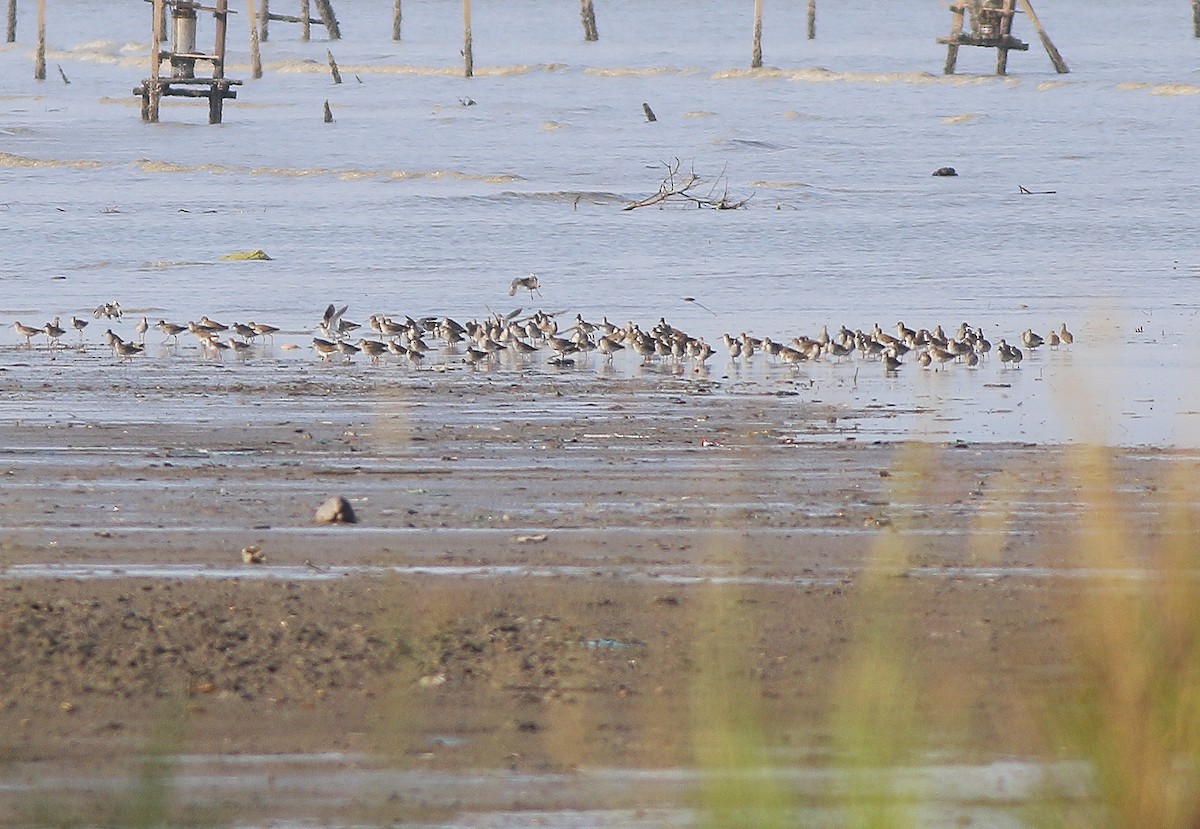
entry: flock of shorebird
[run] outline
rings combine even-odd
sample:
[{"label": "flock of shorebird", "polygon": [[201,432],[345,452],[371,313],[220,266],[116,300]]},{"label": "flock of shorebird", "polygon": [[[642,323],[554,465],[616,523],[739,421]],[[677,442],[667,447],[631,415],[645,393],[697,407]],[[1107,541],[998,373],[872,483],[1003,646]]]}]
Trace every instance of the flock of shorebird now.
[{"label": "flock of shorebird", "polygon": [[[351,361],[360,355],[375,365],[396,357],[417,367],[440,354],[439,366],[455,361],[472,366],[494,365],[503,359],[549,354],[547,363],[561,368],[589,360],[592,351],[608,364],[622,351],[632,352],[644,365],[658,362],[702,368],[722,347],[732,361],[743,363],[760,354],[784,364],[796,365],[814,361],[870,360],[880,363],[886,373],[897,372],[908,362],[936,370],[957,362],[972,368],[995,352],[1003,368],[1019,368],[1027,350],[1068,348],[1075,340],[1065,323],[1043,336],[1027,329],[1011,344],[1002,337],[993,345],[981,329],[962,322],[951,335],[941,327],[913,329],[899,321],[891,334],[876,324],[868,332],[843,327],[831,333],[826,325],[814,336],[799,335],[784,343],[767,337],[724,334],[718,348],[671,325],[662,318],[646,331],[635,323],[588,322],[578,313],[570,323],[559,322],[564,312],[522,314],[521,310],[460,323],[449,317],[395,318],[386,314],[372,314],[365,325],[346,319],[347,305],[340,308],[330,304],[315,327],[310,346],[323,361]],[[124,316],[116,301],[97,306],[92,316],[110,321],[103,340],[117,358],[131,360],[144,352],[146,335],[152,327],[164,334],[163,346],[178,347],[180,335],[193,335],[202,354],[219,358],[228,350],[245,358],[258,342],[271,341],[281,328],[254,322],[223,324],[203,315],[198,321],[175,323],[161,319],[152,325],[144,315],[133,327],[136,340],[115,334],[110,325]],[[14,321],[13,328],[31,349],[34,337],[45,336],[47,348],[67,348],[62,341],[68,330],[58,317],[38,328]],[[89,321],[75,316],[69,321],[83,345]],[[294,351],[302,346],[286,342],[281,348]],[[515,285],[533,293],[537,285]]]}]

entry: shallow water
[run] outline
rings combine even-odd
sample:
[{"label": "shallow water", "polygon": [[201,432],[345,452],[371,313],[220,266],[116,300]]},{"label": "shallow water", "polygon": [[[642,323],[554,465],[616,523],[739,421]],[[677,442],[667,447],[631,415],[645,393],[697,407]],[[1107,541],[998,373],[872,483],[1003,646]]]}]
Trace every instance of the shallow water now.
[{"label": "shallow water", "polygon": [[[1020,372],[904,369],[894,380],[863,367],[820,366],[804,377],[816,395],[947,415],[880,424],[880,431],[953,438],[1200,446],[1196,329],[1200,247],[1194,215],[1200,184],[1190,171],[1200,87],[1186,7],[1174,11],[1065,0],[1040,14],[1073,73],[1056,76],[1026,20],[1016,22],[1031,51],[1011,54],[1007,80],[992,77],[993,51],[963,48],[957,77],[940,76],[949,14],[939,4],[905,2],[882,13],[863,0],[821,8],[816,41],[803,40],[803,4],[766,8],[764,73],[749,73],[750,5],[703,3],[684,16],[673,3],[598,2],[599,43],[582,43],[577,8],[545,1],[480,7],[473,18],[477,78],[459,78],[458,5],[447,0],[406,8],[404,42],[391,42],[388,4],[341,4],[342,41],[300,43],[296,27],[274,23],[264,54],[266,76],[242,86],[221,127],[207,126],[202,104],[170,102],[158,126],[141,124],[129,90],[146,73],[149,12],[138,0],[94,6],[66,0],[49,11],[49,81],[32,81],[32,16],[20,19],[18,45],[0,48],[0,165],[4,178],[0,226],[11,243],[0,266],[0,322],[80,314],[111,298],[150,317],[256,319],[306,333],[329,302],[347,303],[358,320],[373,312],[477,316],[532,303],[507,294],[511,279],[535,271],[543,282],[538,307],[649,325],[660,317],[708,339],[742,331],[783,339],[829,326],[981,324],[993,339],[1068,323],[1079,339],[1071,353],[1031,355]],[[734,197],[753,196],[744,210],[619,209],[657,190],[664,164],[676,159]],[[711,374],[730,392],[775,388],[762,363],[749,369],[713,363]],[[245,19],[232,20],[230,76],[247,78]],[[271,262],[220,263],[223,253],[266,249]],[[333,50],[347,83],[333,86],[324,59]],[[933,178],[929,172],[949,163],[959,178]],[[646,124],[641,102],[649,102],[660,120]],[[337,120],[320,122],[326,98]],[[4,350],[0,366],[25,357]],[[135,378],[159,370],[139,363]]]},{"label": "shallow water", "polygon": [[[183,756],[167,757],[175,797],[181,802],[220,802],[228,806],[249,800],[256,813],[361,812],[379,818],[369,810],[388,802],[394,826],[483,827],[681,827],[705,825],[701,791],[724,776],[718,771],[671,768],[642,770],[587,768],[561,773],[399,771],[377,767],[370,757],[333,753],[319,755]],[[889,791],[925,826],[1019,827],[1032,823],[1027,801],[1054,787],[1068,802],[1081,796],[1082,768],[1071,764],[1046,764],[1013,760],[976,764],[933,758],[926,764],[890,769],[858,769],[852,774],[811,764],[813,757],[787,758],[769,769],[731,771],[729,777],[786,786],[798,805],[787,810],[804,825],[844,822],[849,812],[862,807],[871,788]],[[121,791],[130,785],[124,779],[88,777],[87,781],[34,764],[19,782],[0,784],[0,795]],[[275,818],[262,825],[295,827],[360,825]],[[417,804],[426,812],[448,812],[445,819],[413,822],[401,817]]]}]

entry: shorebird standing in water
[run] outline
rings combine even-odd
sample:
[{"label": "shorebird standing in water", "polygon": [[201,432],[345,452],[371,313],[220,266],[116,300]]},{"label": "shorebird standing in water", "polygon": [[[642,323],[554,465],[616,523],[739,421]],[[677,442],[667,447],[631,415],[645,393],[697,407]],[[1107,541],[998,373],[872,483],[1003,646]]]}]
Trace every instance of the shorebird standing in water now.
[{"label": "shorebird standing in water", "polygon": [[164,333],[168,339],[174,338],[178,344],[178,335],[189,330],[188,326],[171,323],[164,320],[160,319],[155,327]]},{"label": "shorebird standing in water", "polygon": [[18,335],[27,339],[27,347],[32,348],[32,337],[44,332],[40,329],[25,325],[19,321],[15,321],[12,326]]},{"label": "shorebird standing in water", "polygon": [[114,344],[114,350],[117,355],[132,362],[132,357],[143,352],[144,348],[141,344],[119,341]]},{"label": "shorebird standing in water", "polygon": [[139,336],[139,341],[144,344],[146,333],[148,330],[149,326],[147,318],[144,315],[135,327],[135,331]]},{"label": "shorebird standing in water", "polygon": [[1062,323],[1059,334],[1062,343],[1068,346],[1074,343],[1074,336],[1067,328],[1066,323]]},{"label": "shorebird standing in water", "polygon": [[48,339],[48,349],[58,344],[61,337],[66,331],[60,326],[60,317],[55,317],[53,321],[45,324],[43,331]]},{"label": "shorebird standing in water", "polygon": [[72,318],[72,325],[79,333],[81,344],[84,339],[84,329],[88,326],[89,321],[80,319],[74,316]]},{"label": "shorebird standing in water", "polygon": [[519,277],[513,280],[510,286],[510,296],[515,296],[518,290],[524,289],[529,291],[531,299],[536,291],[540,297],[540,283],[536,274],[532,273],[525,277]]},{"label": "shorebird standing in water", "polygon": [[281,329],[277,327],[265,324],[259,324],[252,321],[247,323],[248,327],[255,331],[257,335],[265,338],[269,338],[273,340],[273,335]]}]

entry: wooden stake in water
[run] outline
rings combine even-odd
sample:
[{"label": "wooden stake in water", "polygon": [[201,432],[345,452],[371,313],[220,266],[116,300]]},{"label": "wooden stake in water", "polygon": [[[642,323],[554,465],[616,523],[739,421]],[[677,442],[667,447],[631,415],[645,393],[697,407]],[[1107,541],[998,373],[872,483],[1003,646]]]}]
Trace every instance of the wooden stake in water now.
[{"label": "wooden stake in water", "polygon": [[250,39],[251,69],[251,75],[253,79],[261,79],[263,74],[259,38],[257,15],[254,0],[247,0],[247,8]]},{"label": "wooden stake in water", "polygon": [[1055,67],[1057,74],[1069,74],[1069,69],[1058,51],[1055,47],[1034,11],[1030,0],[1020,0],[1020,4],[1035,28],[1047,53]]},{"label": "wooden stake in water", "polygon": [[999,45],[997,47],[997,55],[996,74],[1002,76],[1006,75],[1008,50],[1007,45],[1011,36],[1012,25],[1015,14],[1015,0],[1003,0],[1003,5],[1000,11]]},{"label": "wooden stake in water", "polygon": [[581,14],[585,37],[585,41],[592,42],[598,41],[598,32],[596,27],[593,0],[581,0]]},{"label": "wooden stake in water", "polygon": [[[214,15],[214,25],[215,61],[213,61],[212,74],[214,79],[223,79],[225,75],[225,63],[227,32],[228,8],[228,0],[216,0]],[[223,103],[228,86],[220,84],[213,84],[209,91],[209,124],[221,124],[223,116]]]},{"label": "wooden stake in water", "polygon": [[392,39],[395,41],[401,41],[402,0],[394,0],[393,13],[393,24]]},{"label": "wooden stake in water", "polygon": [[150,59],[150,73],[143,99],[142,120],[155,124],[159,119],[159,107],[161,99],[161,89],[158,82],[161,60],[161,44],[163,39],[162,35],[165,17],[165,9],[163,0],[152,0],[152,35]]},{"label": "wooden stake in water", "polygon": [[761,46],[762,26],[762,0],[755,0],[754,9],[754,31],[751,69],[757,69],[762,67],[762,50]]},{"label": "wooden stake in water", "polygon": [[807,38],[811,40],[815,39],[816,33],[816,0],[809,0],[807,11]]},{"label": "wooden stake in water", "polygon": [[327,99],[324,103],[324,123],[332,123],[334,120],[329,101]]},{"label": "wooden stake in water", "polygon": [[270,14],[269,5],[269,0],[262,0],[260,11],[260,41],[264,43],[269,41],[269,18]]},{"label": "wooden stake in water", "polygon": [[7,15],[7,36],[6,41],[9,43],[15,42],[16,36],[16,0],[8,0]]},{"label": "wooden stake in water", "polygon": [[45,53],[45,0],[39,0],[38,7],[38,42],[35,61],[35,80],[45,80],[46,76]]},{"label": "wooden stake in water", "polygon": [[[1192,0],[1193,34],[1194,38],[1200,38],[1200,0]],[[10,22],[10,29],[9,42],[13,41],[13,23]],[[10,20],[11,22],[15,13],[12,8],[12,4],[10,1]]]},{"label": "wooden stake in water", "polygon": [[331,50],[327,50],[327,56],[330,69],[334,84],[342,84],[342,79],[335,59],[332,54]]},{"label": "wooden stake in water", "polygon": [[331,4],[330,0],[315,0],[319,15],[328,32],[328,36],[330,40],[339,40],[341,36],[339,26]]},{"label": "wooden stake in water", "polygon": [[463,48],[464,64],[464,77],[469,78],[473,77],[473,55],[471,21],[471,0],[463,0],[464,50]]},{"label": "wooden stake in water", "polygon": [[309,42],[311,33],[311,20],[309,0],[301,0],[300,4],[301,32],[301,40],[304,42]]},{"label": "wooden stake in water", "polygon": [[944,74],[949,75],[955,72],[959,48],[960,37],[964,26],[964,14],[965,10],[963,5],[951,5],[952,17],[951,35],[945,41],[948,45],[947,57],[944,66]]}]

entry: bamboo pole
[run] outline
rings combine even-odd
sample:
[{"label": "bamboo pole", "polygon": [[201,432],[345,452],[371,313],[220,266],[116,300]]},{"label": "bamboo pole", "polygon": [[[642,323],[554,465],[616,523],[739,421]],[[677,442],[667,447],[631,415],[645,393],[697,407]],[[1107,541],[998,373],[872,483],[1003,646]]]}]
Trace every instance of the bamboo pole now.
[{"label": "bamboo pole", "polygon": [[751,69],[757,69],[762,67],[762,51],[761,46],[762,24],[762,0],[755,0],[754,7],[754,30],[752,56]]},{"label": "bamboo pole", "polygon": [[8,0],[7,15],[7,42],[11,43],[15,42],[16,36],[16,25],[17,15],[16,0]]},{"label": "bamboo pole", "polygon": [[256,79],[261,79],[263,74],[256,9],[254,0],[246,0],[247,4],[248,21],[250,40],[251,68],[251,78]]},{"label": "bamboo pole", "polygon": [[300,5],[301,29],[301,41],[308,42],[311,36],[310,7],[309,0],[301,0]]},{"label": "bamboo pole", "polygon": [[815,39],[816,33],[816,0],[809,0],[807,11],[807,38],[811,40]]},{"label": "bamboo pole", "polygon": [[464,64],[464,77],[469,78],[473,77],[473,55],[471,21],[471,0],[463,0],[464,50],[463,48]]},{"label": "bamboo pole", "polygon": [[261,0],[260,15],[260,43],[266,43],[269,39],[269,17],[270,13],[269,4],[269,0]]},{"label": "bamboo pole", "polygon": [[1034,26],[1048,55],[1055,67],[1057,74],[1069,74],[1069,69],[1058,51],[1053,44],[1034,11],[1030,0],[1019,0],[1021,6]]},{"label": "bamboo pole", "polygon": [[38,33],[37,48],[35,62],[35,80],[45,80],[46,76],[45,51],[45,0],[39,0],[38,5]]},{"label": "bamboo pole", "polygon": [[393,11],[393,26],[392,39],[395,41],[401,41],[402,9],[402,0],[394,0]]},{"label": "bamboo pole", "polygon": [[598,32],[596,26],[593,0],[581,0],[581,15],[584,31],[585,41],[594,42],[598,40]]}]

